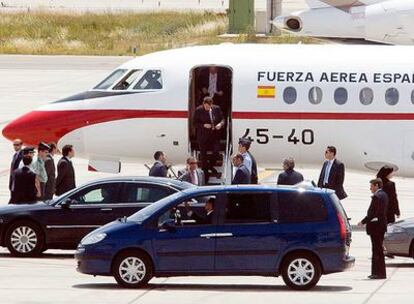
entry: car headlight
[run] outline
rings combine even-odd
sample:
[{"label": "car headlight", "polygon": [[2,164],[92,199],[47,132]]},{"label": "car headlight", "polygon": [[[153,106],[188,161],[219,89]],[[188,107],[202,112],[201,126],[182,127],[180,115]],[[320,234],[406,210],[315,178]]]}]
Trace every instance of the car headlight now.
[{"label": "car headlight", "polygon": [[108,235],[105,233],[96,233],[98,234],[93,234],[85,237],[85,238],[82,239],[81,244],[84,245],[88,245],[95,244],[103,240]]},{"label": "car headlight", "polygon": [[403,233],[405,232],[404,228],[401,227],[396,225],[391,225],[387,227],[387,233],[390,234],[399,233]]}]

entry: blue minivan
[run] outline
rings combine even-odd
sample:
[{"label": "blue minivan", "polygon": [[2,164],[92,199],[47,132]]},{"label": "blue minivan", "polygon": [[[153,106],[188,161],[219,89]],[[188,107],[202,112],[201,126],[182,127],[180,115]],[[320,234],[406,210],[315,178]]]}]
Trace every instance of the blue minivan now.
[{"label": "blue minivan", "polygon": [[75,254],[78,272],[93,275],[113,276],[122,287],[137,288],[145,285],[152,277],[237,275],[282,276],[285,283],[290,287],[297,290],[306,290],[315,286],[322,275],[346,270],[354,265],[355,259],[349,255],[351,239],[351,229],[345,212],[339,200],[333,191],[311,187],[306,185],[275,187],[259,185],[248,185],[244,186],[229,186],[195,187],[179,192],[152,204],[129,217],[112,222],[88,234],[80,243]]}]

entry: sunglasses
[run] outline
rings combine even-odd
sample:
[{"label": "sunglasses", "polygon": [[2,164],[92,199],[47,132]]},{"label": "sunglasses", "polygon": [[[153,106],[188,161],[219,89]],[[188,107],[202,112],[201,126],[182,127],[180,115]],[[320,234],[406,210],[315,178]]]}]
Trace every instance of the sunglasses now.
[{"label": "sunglasses", "polygon": [[21,146],[23,144],[13,144],[13,146]]}]

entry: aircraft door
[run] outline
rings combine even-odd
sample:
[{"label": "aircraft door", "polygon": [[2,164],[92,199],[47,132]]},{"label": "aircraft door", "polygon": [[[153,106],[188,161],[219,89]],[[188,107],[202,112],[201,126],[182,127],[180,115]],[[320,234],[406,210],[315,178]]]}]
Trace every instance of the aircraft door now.
[{"label": "aircraft door", "polygon": [[[188,121],[189,145],[189,154],[195,157],[199,160],[199,165],[204,171],[206,178],[210,184],[223,184],[231,181],[231,165],[229,165],[230,158],[232,151],[232,85],[232,69],[227,66],[211,65],[195,66],[190,73],[190,83]],[[210,117],[203,105],[203,101],[209,97],[213,100],[213,113]],[[213,128],[207,130],[208,125],[213,125]],[[221,122],[219,128],[215,127]]]}]

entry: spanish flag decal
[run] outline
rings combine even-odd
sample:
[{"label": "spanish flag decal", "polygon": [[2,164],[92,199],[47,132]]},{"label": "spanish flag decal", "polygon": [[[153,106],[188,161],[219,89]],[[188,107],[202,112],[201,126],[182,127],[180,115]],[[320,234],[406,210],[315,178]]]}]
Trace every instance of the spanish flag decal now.
[{"label": "spanish flag decal", "polygon": [[275,86],[258,86],[257,89],[257,97],[260,98],[274,98],[276,93],[276,91]]}]

